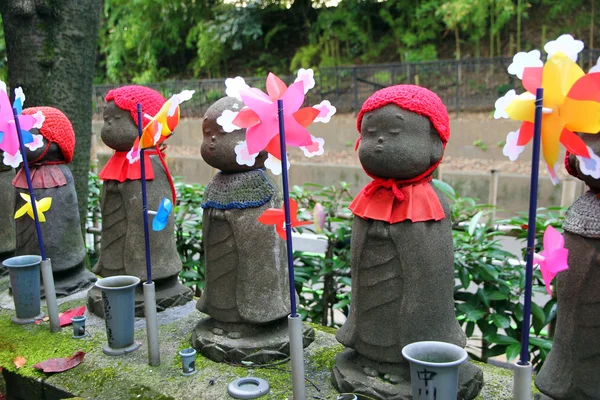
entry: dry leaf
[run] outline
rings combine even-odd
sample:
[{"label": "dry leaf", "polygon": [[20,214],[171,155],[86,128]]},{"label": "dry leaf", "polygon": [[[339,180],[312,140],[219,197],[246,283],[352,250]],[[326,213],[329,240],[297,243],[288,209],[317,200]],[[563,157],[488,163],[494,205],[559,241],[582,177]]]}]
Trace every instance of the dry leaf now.
[{"label": "dry leaf", "polygon": [[83,360],[86,353],[82,351],[79,351],[72,356],[67,358],[54,358],[46,360],[34,365],[33,368],[41,370],[48,373],[51,372],[62,372],[70,369],[80,364]]},{"label": "dry leaf", "polygon": [[24,357],[20,356],[17,356],[13,361],[13,362],[18,370],[19,368],[23,367],[26,363],[27,361]]}]

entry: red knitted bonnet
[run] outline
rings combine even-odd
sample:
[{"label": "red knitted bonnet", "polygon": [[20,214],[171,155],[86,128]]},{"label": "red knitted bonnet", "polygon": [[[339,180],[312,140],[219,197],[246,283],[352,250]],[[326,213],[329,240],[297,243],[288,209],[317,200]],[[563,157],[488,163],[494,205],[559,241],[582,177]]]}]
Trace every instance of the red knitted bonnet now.
[{"label": "red knitted bonnet", "polygon": [[142,112],[151,116],[155,116],[166,101],[164,97],[160,93],[153,89],[147,87],[135,85],[130,85],[111,90],[107,94],[105,98],[106,102],[113,100],[118,107],[124,110],[128,110],[137,127],[138,118],[137,111],[137,103],[142,103]]},{"label": "red knitted bonnet", "polygon": [[566,153],[564,161],[564,165],[568,173],[573,176],[579,179],[580,179],[578,175],[577,170],[570,164],[569,159],[571,153],[567,150]]},{"label": "red knitted bonnet", "polygon": [[389,104],[394,104],[403,109],[428,117],[431,122],[438,133],[445,149],[448,140],[450,135],[450,124],[447,110],[441,99],[433,92],[425,88],[414,85],[396,85],[379,90],[369,97],[364,103],[357,117],[357,130],[361,134],[361,125],[364,114]]},{"label": "red knitted bonnet", "polygon": [[65,159],[66,163],[70,163],[73,157],[75,146],[75,134],[70,121],[63,112],[55,108],[49,107],[30,107],[22,110],[22,114],[27,115],[32,115],[39,111],[43,113],[45,119],[39,131],[42,136],[48,140],[49,144],[56,143],[60,149]]}]

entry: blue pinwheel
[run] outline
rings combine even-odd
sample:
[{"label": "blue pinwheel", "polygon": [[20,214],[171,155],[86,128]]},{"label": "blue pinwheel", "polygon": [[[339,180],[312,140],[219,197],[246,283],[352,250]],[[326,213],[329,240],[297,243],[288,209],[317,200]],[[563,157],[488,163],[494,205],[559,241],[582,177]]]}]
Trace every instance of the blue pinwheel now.
[{"label": "blue pinwheel", "polygon": [[159,207],[157,211],[148,211],[149,214],[154,214],[155,216],[153,220],[152,227],[153,231],[159,231],[163,230],[166,226],[168,222],[169,216],[172,211],[172,203],[168,198],[163,198],[160,203]]}]

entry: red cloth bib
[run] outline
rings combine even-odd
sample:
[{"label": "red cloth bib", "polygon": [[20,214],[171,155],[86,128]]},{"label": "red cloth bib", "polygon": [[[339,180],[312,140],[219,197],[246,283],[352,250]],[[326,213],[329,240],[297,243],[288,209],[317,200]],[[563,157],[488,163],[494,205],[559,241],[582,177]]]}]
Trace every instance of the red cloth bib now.
[{"label": "red cloth bib", "polygon": [[[139,159],[132,163],[131,164],[127,158],[127,152],[116,151],[99,174],[99,177],[103,180],[116,180],[123,183],[126,180],[141,180],[141,163]],[[150,158],[150,156],[158,154],[158,151],[151,149],[144,150],[146,180],[154,180],[154,174]]]},{"label": "red cloth bib", "polygon": [[432,178],[431,176],[414,183],[406,183],[401,180],[377,178],[364,187],[348,207],[355,215],[365,219],[379,220],[394,223],[409,220],[413,222],[436,221],[443,220],[446,216],[437,194],[430,183]]},{"label": "red cloth bib", "polygon": [[[63,173],[57,165],[43,165],[39,166],[30,166],[30,172],[33,189],[45,189],[63,186],[67,184],[66,178]],[[27,179],[23,168],[20,168],[12,182],[12,185],[17,188],[28,189]]]}]

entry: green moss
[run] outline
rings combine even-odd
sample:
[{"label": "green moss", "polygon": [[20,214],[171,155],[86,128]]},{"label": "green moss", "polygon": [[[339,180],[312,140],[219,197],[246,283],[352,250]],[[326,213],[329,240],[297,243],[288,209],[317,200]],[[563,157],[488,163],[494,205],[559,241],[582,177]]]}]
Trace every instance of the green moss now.
[{"label": "green moss", "polygon": [[56,358],[69,357],[79,350],[87,352],[98,345],[98,341],[91,338],[83,340],[73,340],[71,330],[66,328],[56,334],[49,331],[49,324],[33,325],[17,325],[11,322],[12,313],[0,312],[0,367],[17,373],[17,369],[12,361],[18,356],[22,356],[28,361],[18,372],[21,376],[38,377],[44,376],[42,373],[32,368],[33,365],[50,358]]},{"label": "green moss", "polygon": [[313,329],[324,332],[329,334],[336,335],[338,329],[333,327],[326,326],[319,324],[311,322],[307,322]]},{"label": "green moss", "polygon": [[344,346],[340,344],[327,348],[323,348],[318,350],[311,356],[310,355],[310,360],[314,365],[316,369],[323,369],[332,370],[335,363],[336,356],[344,350]]}]

